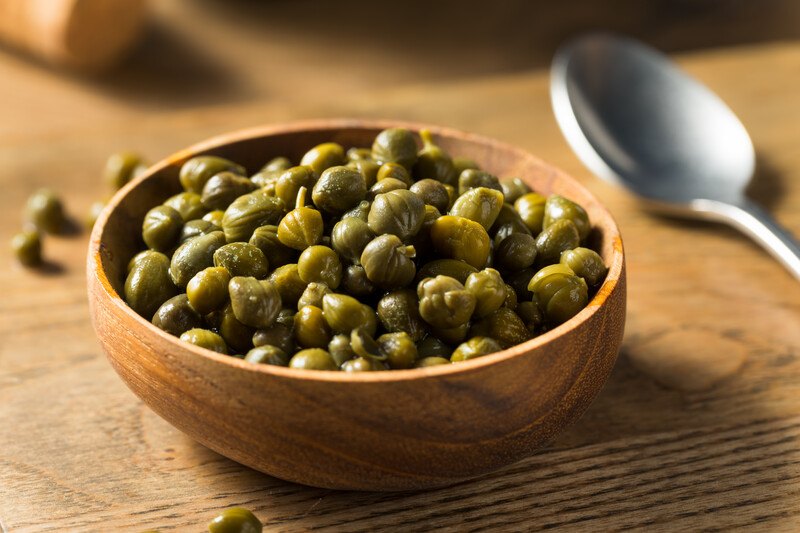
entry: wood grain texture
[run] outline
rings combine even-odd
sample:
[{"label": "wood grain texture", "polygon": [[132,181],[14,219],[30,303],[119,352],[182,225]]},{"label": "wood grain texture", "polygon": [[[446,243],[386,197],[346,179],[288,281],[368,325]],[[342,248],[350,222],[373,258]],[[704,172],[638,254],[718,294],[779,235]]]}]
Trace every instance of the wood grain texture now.
[{"label": "wood grain texture", "polygon": [[318,487],[357,490],[406,490],[442,486],[498,468],[528,455],[580,416],[605,383],[616,358],[624,328],[626,293],[625,267],[621,236],[610,214],[577,181],[519,149],[472,134],[429,126],[437,143],[454,156],[472,157],[481,167],[497,175],[516,175],[542,194],[561,194],[584,206],[593,224],[590,240],[609,267],[607,278],[587,307],[573,319],[537,338],[484,358],[446,367],[363,374],[308,372],[248,363],[185,344],[143,320],[120,299],[127,264],[141,246],[138,235],[146,212],[176,192],[181,164],[195,155],[217,155],[243,164],[251,174],[279,154],[296,161],[311,147],[331,140],[347,148],[369,146],[381,129],[402,126],[418,132],[423,126],[393,122],[330,120],[247,129],[219,136],[167,157],[115,196],[93,230],[88,253],[87,275],[91,316],[98,338],[112,365],[129,387],[166,420],[210,448],[251,467],[280,478]]},{"label": "wood grain texture", "polygon": [[[386,117],[449,125],[513,143],[555,164],[584,183],[615,215],[625,240],[629,292],[627,325],[621,355],[605,388],[580,420],[543,451],[489,475],[448,488],[416,493],[374,494],[312,489],[278,480],[243,467],[203,447],[159,418],[124,386],[101,353],[89,322],[84,280],[86,236],[47,239],[44,249],[53,266],[43,275],[22,270],[0,253],[0,518],[11,531],[139,531],[156,526],[166,531],[199,531],[221,508],[242,504],[254,510],[271,531],[326,530],[375,531],[440,529],[445,531],[500,530],[722,530],[797,531],[800,527],[800,326],[800,286],[758,248],[727,227],[650,217],[632,199],[588,174],[564,143],[550,112],[546,71],[496,73],[482,78],[426,80],[419,72],[412,83],[379,83],[368,57],[363,66],[372,82],[360,90],[349,80],[317,81],[291,97],[264,90],[261,99],[197,109],[167,110],[180,92],[174,84],[148,93],[161,107],[127,104],[115,91],[89,90],[80,82],[55,77],[14,59],[0,63],[1,79],[14,79],[16,84],[0,84],[4,120],[0,128],[0,242],[7,242],[19,224],[19,206],[35,187],[50,184],[64,193],[69,211],[79,217],[102,192],[99,171],[109,152],[130,146],[157,160],[204,137],[257,123],[332,116]],[[677,56],[679,63],[721,95],[747,126],[758,151],[758,174],[751,193],[794,233],[800,235],[800,100],[800,42],[789,41],[728,48]],[[707,389],[682,392],[664,387],[633,365],[643,355],[678,360],[673,336],[685,330],[704,343],[703,349],[719,358],[734,345],[746,355],[739,371]],[[706,43],[739,35],[728,26],[707,23],[693,25]],[[680,38],[682,24],[659,30],[655,17],[639,31]],[[154,81],[144,75],[137,90]],[[207,86],[201,75],[194,85]]]}]

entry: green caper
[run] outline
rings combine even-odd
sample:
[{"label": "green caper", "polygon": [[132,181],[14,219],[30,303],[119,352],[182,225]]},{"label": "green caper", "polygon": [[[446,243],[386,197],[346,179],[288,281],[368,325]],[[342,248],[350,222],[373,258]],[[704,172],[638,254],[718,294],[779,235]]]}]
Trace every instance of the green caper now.
[{"label": "green caper", "polygon": [[216,250],[225,244],[225,235],[219,230],[205,235],[201,235],[191,239],[180,245],[172,256],[169,273],[173,283],[179,287],[184,288],[192,277],[202,270],[214,264],[213,257]]},{"label": "green caper", "polygon": [[530,338],[531,334],[522,320],[514,311],[506,307],[501,307],[478,322],[474,324],[470,330],[470,336],[477,336],[490,337],[498,342],[504,349],[514,345],[524,342]]},{"label": "green caper", "polygon": [[180,215],[184,222],[187,222],[196,219],[202,218],[208,211],[202,204],[201,198],[200,194],[189,192],[184,192],[175,195],[167,199],[163,204],[176,210]]},{"label": "green caper", "polygon": [[179,244],[182,244],[188,240],[195,237],[217,231],[221,231],[221,227],[217,226],[211,222],[201,219],[196,219],[185,223],[182,226],[178,240]]},{"label": "green caper", "polygon": [[469,169],[474,169],[479,170],[480,168],[477,162],[471,159],[464,157],[459,156],[455,156],[453,159],[453,165],[457,176],[460,176],[463,171]]},{"label": "green caper", "polygon": [[371,202],[378,196],[396,190],[407,190],[408,186],[406,183],[398,179],[389,177],[382,180],[383,181],[378,182],[371,186],[366,195],[366,199]]},{"label": "green caper", "polygon": [[42,263],[41,248],[41,241],[40,234],[36,231],[24,231],[15,235],[11,241],[11,248],[18,262],[24,266],[29,267],[37,266]]},{"label": "green caper", "polygon": [[[311,190],[317,180],[317,175],[313,169],[309,166],[301,165],[285,170],[280,176],[275,183],[275,194],[285,205],[292,206],[297,204],[297,196],[301,187]],[[310,200],[307,197],[306,201]]]},{"label": "green caper", "polygon": [[209,210],[225,210],[234,200],[240,196],[254,191],[258,187],[251,180],[235,173],[234,172],[221,172],[209,178],[203,186],[201,196],[201,202],[204,207]]},{"label": "green caper", "polygon": [[262,170],[250,177],[250,181],[258,188],[266,194],[270,196],[276,196],[276,185],[278,180],[286,169],[280,170]]},{"label": "green caper", "polygon": [[256,328],[268,328],[273,324],[281,307],[281,298],[277,288],[270,281],[264,280],[260,281],[253,277],[236,276],[231,278],[228,285],[229,296],[235,317],[244,324]]},{"label": "green caper", "polygon": [[90,206],[87,212],[86,216],[84,220],[85,226],[90,232],[106,205],[106,203],[102,201],[94,201]]},{"label": "green caper", "polygon": [[527,301],[519,303],[516,309],[516,312],[523,321],[531,333],[537,333],[540,329],[544,321],[544,317],[538,305],[538,299],[535,301]]},{"label": "green caper", "polygon": [[307,283],[316,282],[322,282],[332,289],[336,289],[340,284],[342,276],[342,266],[338,254],[333,250],[326,246],[317,245],[306,248],[301,254],[298,261],[298,272],[302,280]]},{"label": "green caper", "polygon": [[425,204],[417,195],[407,190],[395,190],[387,193],[378,195],[373,202],[368,217],[368,223],[370,228],[376,235],[389,234],[395,235],[402,240],[406,240],[415,235],[421,227],[425,213]]},{"label": "green caper", "polygon": [[354,298],[343,294],[331,293],[323,296],[323,311],[325,319],[334,334],[349,334],[354,328],[363,327],[368,334],[373,335],[377,328],[377,318],[373,309]]},{"label": "green caper", "polygon": [[290,359],[289,368],[315,370],[337,370],[338,366],[331,356],[326,350],[319,348],[308,348],[298,352]]},{"label": "green caper", "polygon": [[482,337],[476,336],[459,345],[453,352],[451,356],[451,361],[456,362],[465,361],[503,350],[498,342],[489,337]]},{"label": "green caper", "polygon": [[512,285],[506,284],[506,297],[503,303],[503,307],[506,307],[513,310],[517,309],[518,301],[517,294]]},{"label": "green caper", "polygon": [[417,342],[418,359],[422,359],[432,357],[439,357],[449,359],[452,350],[448,345],[434,336],[430,335]]},{"label": "green caper", "polygon": [[213,257],[215,267],[223,267],[229,272],[231,276],[237,276],[254,277],[258,279],[263,279],[267,274],[269,270],[269,263],[262,251],[257,247],[251,244],[243,242],[235,242],[221,246],[215,251]]},{"label": "green caper", "polygon": [[25,219],[34,225],[39,231],[52,234],[57,234],[62,232],[66,228],[67,220],[62,202],[58,196],[54,191],[47,189],[39,189],[28,198],[25,209]]},{"label": "green caper", "polygon": [[286,354],[292,354],[295,350],[293,328],[294,313],[292,311],[290,320],[291,326],[284,325],[279,323],[279,319],[276,319],[276,323],[271,327],[266,329],[258,330],[252,335],[252,344],[257,347],[262,346],[271,346],[279,349]]},{"label": "green caper", "polygon": [[513,233],[502,240],[495,250],[493,255],[494,263],[499,269],[506,271],[517,271],[525,269],[533,265],[537,253],[536,240],[530,235],[523,233]]},{"label": "green caper", "polygon": [[406,332],[414,342],[418,342],[423,338],[427,330],[426,326],[419,313],[419,303],[416,295],[412,289],[403,289],[390,292],[381,298],[377,305],[377,314],[381,324],[387,332]]},{"label": "green caper", "polygon": [[309,282],[297,303],[298,310],[309,305],[315,306],[321,308],[322,306],[322,300],[325,294],[331,293],[329,286],[323,282]]},{"label": "green caper", "polygon": [[425,368],[433,366],[443,365],[447,365],[451,363],[451,361],[445,357],[433,356],[425,357],[417,360],[414,366],[416,368]]},{"label": "green caper", "polygon": [[543,225],[544,213],[546,198],[538,193],[533,192],[522,195],[514,203],[514,207],[524,224],[528,227],[532,234],[537,235],[541,232]]},{"label": "green caper", "polygon": [[315,205],[320,209],[332,214],[341,214],[355,206],[364,199],[367,191],[365,178],[356,170],[343,166],[334,166],[325,170],[313,187],[312,198]]},{"label": "green caper", "polygon": [[515,178],[503,179],[500,183],[505,200],[505,202],[512,204],[519,198],[526,194],[530,193],[531,189],[520,178],[514,177]]},{"label": "green caper", "polygon": [[550,224],[547,228],[544,228],[535,240],[537,253],[537,264],[542,265],[546,265],[556,263],[560,260],[561,253],[578,247],[580,239],[578,231],[576,227],[570,220],[564,219],[559,219]]},{"label": "green caper", "polygon": [[359,262],[362,253],[367,244],[376,236],[366,222],[357,217],[350,217],[344,218],[335,224],[331,232],[331,243],[334,250],[344,258],[353,262]]},{"label": "green caper", "polygon": [[376,184],[379,169],[382,166],[370,159],[361,159],[363,160],[350,161],[346,166],[358,172],[364,177],[365,185],[368,190]]},{"label": "green caper", "polygon": [[380,166],[376,176],[376,181],[379,182],[388,178],[396,179],[405,183],[407,187],[411,187],[414,182],[407,169],[403,165],[392,162],[387,162]]},{"label": "green caper", "polygon": [[191,306],[185,294],[178,294],[162,303],[157,309],[152,318],[152,323],[157,327],[175,336],[179,336],[186,331],[196,328],[203,328],[203,319]]},{"label": "green caper", "polygon": [[484,229],[488,231],[494,223],[499,214],[504,202],[502,193],[496,190],[484,187],[477,187],[469,189],[458,197],[449,212],[450,215],[459,216],[479,223]]},{"label": "green caper", "polygon": [[315,209],[305,206],[306,190],[303,186],[298,193],[297,206],[280,220],[277,236],[281,243],[290,248],[297,250],[303,250],[319,242],[323,233],[323,221],[321,213]]},{"label": "green caper", "polygon": [[260,521],[249,510],[239,507],[236,507],[227,509],[213,520],[208,526],[209,533],[262,533],[263,527]]},{"label": "green caper", "polygon": [[581,206],[574,202],[561,196],[555,194],[548,197],[544,207],[543,228],[547,228],[558,220],[568,220],[572,222],[578,230],[579,238],[582,242],[588,235],[591,228],[588,216],[585,210]]},{"label": "green caper", "polygon": [[269,160],[265,165],[261,167],[261,171],[280,171],[285,170],[292,167],[293,165],[290,159],[284,156],[276,156]]},{"label": "green caper", "polygon": [[288,366],[289,358],[286,352],[275,346],[271,345],[264,345],[255,347],[248,351],[243,360],[256,364],[264,364],[276,366]]},{"label": "green caper", "polygon": [[607,273],[607,269],[600,255],[593,250],[583,247],[580,247],[562,252],[560,259],[560,263],[567,266],[578,276],[584,279],[589,286],[594,287],[598,285],[603,279]]},{"label": "green caper", "polygon": [[418,282],[427,277],[434,277],[439,275],[443,275],[451,277],[457,280],[461,283],[465,283],[469,275],[479,270],[461,260],[453,259],[437,259],[424,264],[419,270],[416,277],[416,281]]},{"label": "green caper", "polygon": [[492,268],[488,268],[478,272],[470,274],[467,279],[465,284],[465,289],[475,296],[476,303],[474,313],[478,317],[484,317],[498,309],[503,305],[506,299],[506,285],[498,271]]},{"label": "green caper", "polygon": [[538,271],[531,279],[528,288],[535,296],[548,324],[555,326],[564,322],[575,315],[588,304],[588,289],[585,281],[576,275],[568,266],[561,264],[553,264],[545,267]]},{"label": "green caper", "polygon": [[457,327],[468,322],[475,308],[476,302],[475,296],[464,288],[462,284],[455,279],[447,276],[440,275],[433,278],[426,278],[419,283],[417,289],[420,316],[429,324],[437,328],[444,329]]},{"label": "green caper", "polygon": [[125,300],[132,309],[145,318],[151,318],[158,308],[166,301],[176,295],[177,289],[170,279],[169,273],[170,261],[167,256],[158,252],[152,251],[140,257],[128,274],[125,282],[124,291]]},{"label": "green caper", "polygon": [[221,336],[209,330],[200,328],[194,328],[183,332],[180,336],[180,340],[213,351],[223,354],[228,354],[227,346]]},{"label": "green caper", "polygon": [[331,356],[339,367],[340,367],[347,361],[356,357],[355,353],[352,348],[350,342],[350,335],[339,334],[332,337],[332,338],[328,345],[328,351]]},{"label": "green caper", "polygon": [[246,175],[246,170],[241,166],[226,159],[215,156],[196,156],[185,162],[180,169],[179,178],[184,190],[188,192],[201,193],[206,182],[213,176],[221,172],[230,171],[242,176]]},{"label": "green caper", "polygon": [[442,341],[450,345],[457,345],[465,340],[469,332],[470,326],[469,321],[458,326],[451,328],[431,328],[431,333]]},{"label": "green caper", "polygon": [[477,222],[461,217],[446,215],[439,218],[431,225],[430,232],[433,245],[440,254],[448,258],[463,260],[470,265],[476,268],[482,268],[486,265],[490,251],[490,239],[485,229]]},{"label": "green caper", "polygon": [[331,339],[331,331],[324,318],[322,309],[312,305],[308,305],[299,309],[294,318],[294,337],[298,345],[307,348],[322,348],[327,346]]},{"label": "green caper", "polygon": [[344,149],[340,144],[332,142],[327,142],[315,146],[303,155],[300,164],[309,166],[319,177],[327,168],[346,164]]},{"label": "green caper", "polygon": [[278,226],[274,225],[267,225],[257,227],[250,238],[249,243],[259,248],[267,259],[270,267],[275,268],[294,262],[296,259],[296,252],[281,242],[278,236]]},{"label": "green caper", "polygon": [[253,346],[252,340],[255,333],[255,329],[244,324],[236,318],[231,303],[228,303],[223,309],[214,311],[206,316],[207,322],[222,336],[229,348],[233,350],[237,353],[247,353]]},{"label": "green caper", "polygon": [[351,348],[358,357],[380,361],[385,361],[387,358],[387,354],[383,352],[375,339],[370,334],[366,332],[364,328],[359,327],[352,330],[350,336],[350,340]]},{"label": "green caper", "polygon": [[372,160],[372,151],[370,148],[354,147],[350,147],[346,152],[346,156],[347,160],[351,162],[355,161],[366,160]]},{"label": "green caper", "polygon": [[412,259],[415,255],[415,248],[404,244],[397,236],[390,234],[384,234],[374,239],[365,247],[360,260],[361,264],[364,268],[367,278],[378,286],[389,289],[402,287],[408,284],[414,279],[416,269]]},{"label": "green caper", "polygon": [[425,204],[435,207],[440,213],[448,210],[450,203],[449,195],[444,185],[440,181],[429,179],[424,179],[414,183],[410,186],[409,190],[421,198]]},{"label": "green caper", "polygon": [[411,169],[417,161],[417,144],[412,133],[409,130],[401,128],[392,128],[381,131],[376,137],[372,146],[372,158],[379,163],[393,162],[402,165],[407,169]]},{"label": "green caper", "polygon": [[381,335],[377,340],[377,343],[381,352],[386,355],[386,362],[391,369],[404,369],[412,367],[417,358],[417,348],[413,340],[409,334],[405,332],[395,332]]},{"label": "green caper", "polygon": [[224,210],[212,210],[205,214],[201,219],[208,222],[213,224],[221,230],[222,226],[222,221],[224,217]]},{"label": "green caper", "polygon": [[376,371],[386,370],[386,366],[380,361],[362,357],[356,357],[346,361],[341,366],[341,370],[345,372],[353,372]]},{"label": "green caper", "polygon": [[268,278],[276,287],[281,297],[282,302],[284,306],[289,307],[295,306],[302,295],[307,285],[300,277],[297,263],[290,263],[277,268],[273,271]]},{"label": "green caper", "polygon": [[420,135],[424,145],[417,155],[417,161],[413,169],[416,180],[429,179],[434,179],[441,182],[452,185],[456,185],[458,179],[452,159],[442,148],[435,144],[431,132],[427,130],[421,130]]},{"label": "green caper", "polygon": [[138,153],[127,151],[122,151],[113,154],[107,159],[103,173],[105,181],[110,185],[113,190],[117,190],[121,188],[133,178],[138,169],[143,166],[142,158]]},{"label": "green caper", "polygon": [[503,190],[497,177],[485,171],[474,169],[466,169],[459,174],[458,179],[458,192],[460,196],[465,194],[469,189],[481,187],[494,190],[502,194]]},{"label": "green caper", "polygon": [[350,210],[341,215],[342,220],[349,218],[358,218],[365,222],[369,221],[368,220],[368,216],[371,206],[371,202],[366,200],[362,200],[359,204]]},{"label": "green caper", "polygon": [[142,237],[148,247],[154,250],[163,252],[173,247],[177,242],[182,230],[183,220],[179,213],[174,209],[165,205],[153,207],[145,216],[142,225]]},{"label": "green caper", "polygon": [[341,286],[350,294],[360,297],[365,297],[374,293],[376,289],[376,285],[368,278],[365,269],[362,265],[349,265],[344,271],[342,277],[342,282]]},{"label": "green caper", "polygon": [[200,313],[204,315],[222,307],[228,301],[228,284],[231,278],[229,271],[222,267],[208,267],[198,272],[188,283],[186,287],[186,294],[192,307]]},{"label": "green caper", "polygon": [[240,196],[230,204],[225,211],[222,222],[222,228],[228,242],[248,242],[257,227],[276,224],[284,215],[284,203],[278,199],[267,195],[261,189],[257,191]]}]

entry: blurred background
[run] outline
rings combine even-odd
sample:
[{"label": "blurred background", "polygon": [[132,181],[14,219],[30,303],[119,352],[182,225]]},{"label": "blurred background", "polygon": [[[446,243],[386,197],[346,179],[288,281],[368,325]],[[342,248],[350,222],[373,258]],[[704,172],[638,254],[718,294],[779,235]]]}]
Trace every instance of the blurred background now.
[{"label": "blurred background", "polygon": [[[61,65],[62,59],[31,59],[32,54],[5,48],[0,55],[0,140],[68,130],[73,136],[86,128],[106,127],[115,122],[138,130],[149,119],[161,120],[165,114],[179,114],[185,118],[200,108],[235,106],[253,106],[253,114],[230,122],[221,121],[221,129],[304,116],[332,115],[336,111],[391,118],[426,119],[424,93],[417,95],[419,109],[395,110],[382,107],[389,94],[432,83],[444,85],[468,78],[517,74],[547,67],[557,45],[572,36],[591,30],[608,30],[635,36],[667,52],[673,52],[795,38],[800,34],[800,3],[792,0],[618,0],[603,2],[580,0],[553,2],[512,0],[490,3],[446,0],[434,2],[412,1],[399,2],[294,0],[158,0],[143,5],[147,12],[137,39],[123,56],[100,72],[88,73]],[[88,32],[101,32],[100,41],[119,28],[122,33],[130,31],[131,15],[113,15],[99,20],[98,27],[81,29],[89,48],[94,46]],[[458,117],[473,110],[459,107],[459,93],[451,95],[452,116],[446,122],[458,127]],[[154,146],[132,146],[159,157],[165,153]],[[138,0],[105,0],[109,3],[145,4]],[[519,102],[518,111],[525,116],[524,102]]]}]

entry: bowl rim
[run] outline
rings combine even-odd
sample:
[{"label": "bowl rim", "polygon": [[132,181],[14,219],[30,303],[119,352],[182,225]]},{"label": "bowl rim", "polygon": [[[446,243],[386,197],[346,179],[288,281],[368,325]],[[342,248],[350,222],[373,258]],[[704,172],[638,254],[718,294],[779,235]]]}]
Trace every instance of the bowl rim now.
[{"label": "bowl rim", "polygon": [[[609,211],[589,190],[571,176],[519,147],[484,136],[452,128],[400,120],[339,118],[304,120],[250,127],[216,135],[173,153],[150,167],[115,193],[101,213],[92,229],[87,256],[87,274],[91,286],[92,277],[102,287],[105,299],[143,327],[176,347],[203,358],[244,371],[268,374],[283,378],[330,382],[364,383],[395,382],[479,371],[483,368],[524,354],[540,347],[584,324],[603,306],[610,295],[616,291],[624,269],[624,250],[618,225]],[[437,136],[468,140],[515,153],[521,159],[527,159],[539,166],[553,170],[558,180],[566,180],[581,189],[602,213],[611,232],[613,254],[606,279],[584,309],[564,323],[525,342],[494,353],[455,364],[407,369],[396,369],[383,372],[353,372],[311,371],[271,365],[257,365],[236,357],[219,353],[187,343],[155,326],[136,313],[116,291],[106,275],[100,255],[101,239],[110,214],[134,188],[163,169],[224,145],[272,135],[308,131],[352,129],[385,129],[392,127],[401,127],[417,132],[425,128]]]}]

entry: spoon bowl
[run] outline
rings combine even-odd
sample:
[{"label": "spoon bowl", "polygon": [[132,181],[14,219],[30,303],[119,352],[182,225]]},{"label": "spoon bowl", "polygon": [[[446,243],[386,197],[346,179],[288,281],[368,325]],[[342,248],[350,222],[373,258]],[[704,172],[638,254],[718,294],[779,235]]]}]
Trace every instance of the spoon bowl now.
[{"label": "spoon bowl", "polygon": [[739,119],[713,92],[681,70],[664,55],[631,39],[602,34],[584,37],[561,48],[554,57],[551,80],[552,103],[557,120],[568,142],[589,169],[602,178],[618,183],[646,201],[651,207],[674,214],[712,219],[728,223],[743,231],[775,256],[793,274],[800,279],[800,246],[788,232],[744,195],[755,169],[755,152],[751,140]]},{"label": "spoon bowl", "polygon": [[179,190],[178,172],[183,162],[198,154],[220,155],[241,163],[252,173],[273,156],[284,155],[296,160],[311,146],[331,140],[346,146],[367,146],[382,128],[401,126],[417,131],[423,126],[413,124],[341,120],[261,127],[220,136],[179,152],[156,165],[118,192],[98,219],[90,241],[87,270],[91,316],[100,343],[115,370],[134,393],[163,418],[204,445],[236,461],[283,479],[326,488],[369,490],[406,490],[446,485],[501,467],[528,455],[581,415],[603,386],[614,364],[624,329],[626,286],[624,256],[618,228],[605,208],[575,180],[524,151],[484,138],[447,129],[430,127],[437,143],[454,155],[469,156],[495,175],[521,177],[529,186],[545,194],[559,193],[584,205],[594,226],[588,243],[599,251],[609,269],[607,278],[587,307],[561,326],[507,350],[462,363],[417,369],[359,373],[308,371],[251,363],[184,343],[137,315],[121,298],[127,262],[139,250],[142,219],[148,210]]}]

